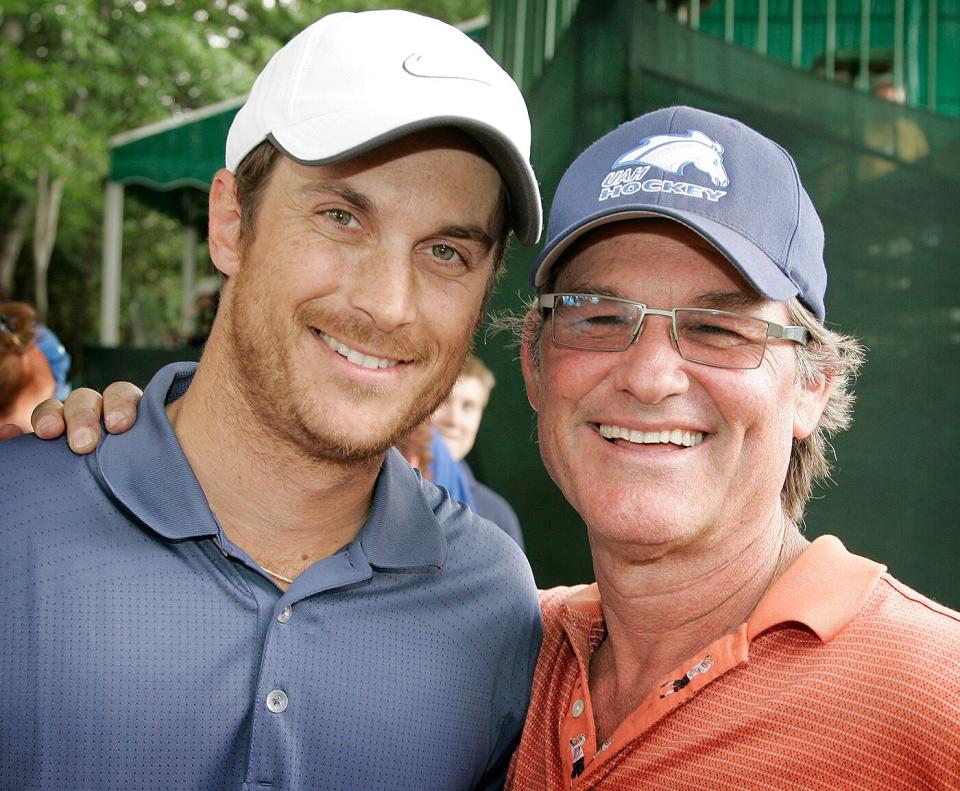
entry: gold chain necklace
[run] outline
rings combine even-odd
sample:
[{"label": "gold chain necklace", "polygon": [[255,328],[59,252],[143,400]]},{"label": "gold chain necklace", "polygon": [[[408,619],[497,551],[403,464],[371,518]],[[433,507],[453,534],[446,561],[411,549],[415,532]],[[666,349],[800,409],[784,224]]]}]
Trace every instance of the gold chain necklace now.
[{"label": "gold chain necklace", "polygon": [[262,570],[270,576],[278,580],[288,584],[293,584],[293,580],[276,572],[269,569],[261,564],[260,565]]}]

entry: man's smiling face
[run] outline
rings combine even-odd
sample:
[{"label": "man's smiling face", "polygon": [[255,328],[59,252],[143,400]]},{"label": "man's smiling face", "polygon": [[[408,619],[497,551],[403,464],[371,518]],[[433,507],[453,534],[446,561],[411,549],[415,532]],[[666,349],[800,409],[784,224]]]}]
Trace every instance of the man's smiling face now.
[{"label": "man's smiling face", "polygon": [[[537,364],[530,349],[524,353],[524,372],[531,403],[538,412],[539,445],[548,471],[596,536],[662,547],[723,540],[727,532],[746,524],[768,524],[777,512],[793,439],[810,429],[808,404],[795,374],[795,351],[790,343],[770,341],[760,366],[753,370],[728,370],[690,362],[680,358],[671,338],[669,317],[647,316],[638,341],[624,352],[598,352],[559,347],[551,340],[548,314]],[[651,308],[698,307],[726,308],[787,325],[786,305],[760,298],[718,251],[681,225],[666,221],[641,220],[609,224],[584,237],[568,254],[552,291],[607,294],[643,302]]]},{"label": "man's smiling face", "polygon": [[482,307],[493,270],[501,180],[495,168],[462,133],[437,130],[401,139],[355,159],[323,166],[303,166],[283,157],[273,170],[260,203],[253,240],[243,248],[238,271],[230,277],[224,296],[232,367],[250,405],[277,435],[314,457],[338,462],[374,458],[434,411],[456,379]]}]

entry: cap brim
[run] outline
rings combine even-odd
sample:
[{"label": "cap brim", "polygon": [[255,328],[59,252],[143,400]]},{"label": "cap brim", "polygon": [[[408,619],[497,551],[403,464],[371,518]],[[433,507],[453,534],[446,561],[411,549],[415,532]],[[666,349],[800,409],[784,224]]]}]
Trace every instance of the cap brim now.
[{"label": "cap brim", "polygon": [[[534,172],[526,156],[497,129],[469,117],[446,115],[418,119],[384,128],[382,107],[368,112],[359,110],[311,119],[289,127],[275,130],[267,137],[289,157],[302,164],[321,165],[356,157],[402,137],[426,129],[451,126],[462,130],[478,141],[490,157],[505,182],[509,198],[509,215],[511,228],[524,245],[533,245],[539,240],[542,228],[542,209],[539,189]],[[363,136],[356,135],[357,128],[368,130]]]},{"label": "cap brim", "polygon": [[785,301],[799,294],[799,289],[760,248],[745,239],[738,233],[716,222],[696,214],[657,206],[617,211],[603,211],[587,217],[557,235],[557,241],[542,252],[534,269],[533,286],[540,287],[557,261],[577,240],[596,228],[613,223],[632,219],[651,218],[664,218],[678,222],[696,233],[723,254],[752,287],[764,297],[777,301]]}]

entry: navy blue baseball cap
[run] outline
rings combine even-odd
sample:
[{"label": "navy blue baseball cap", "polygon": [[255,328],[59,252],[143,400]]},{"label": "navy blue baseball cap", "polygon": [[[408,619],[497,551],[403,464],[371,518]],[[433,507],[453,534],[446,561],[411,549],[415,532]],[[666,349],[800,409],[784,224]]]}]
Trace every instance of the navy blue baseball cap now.
[{"label": "navy blue baseball cap", "polygon": [[555,193],[548,224],[546,244],[531,273],[534,286],[541,286],[565,251],[580,237],[598,227],[612,222],[645,217],[669,218],[685,225],[718,249],[763,297],[782,302],[795,296],[823,322],[825,315],[824,299],[827,277],[823,256],[824,236],[821,221],[801,182],[793,159],[782,147],[736,120],[694,108],[681,106],[657,110],[623,124],[588,147],[566,171]]}]

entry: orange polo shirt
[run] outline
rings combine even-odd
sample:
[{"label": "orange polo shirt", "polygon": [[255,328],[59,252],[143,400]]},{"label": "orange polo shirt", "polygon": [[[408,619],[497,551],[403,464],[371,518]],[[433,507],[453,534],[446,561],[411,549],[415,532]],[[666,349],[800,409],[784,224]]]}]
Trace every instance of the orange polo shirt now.
[{"label": "orange polo shirt", "polygon": [[602,746],[596,743],[587,672],[591,655],[606,634],[597,585],[555,589],[542,593],[544,636],[525,728],[505,786],[516,791],[669,789],[960,789],[960,615],[927,599],[885,573],[885,567],[847,552],[838,539],[827,536],[817,539],[769,590],[746,624],[708,646],[666,676]]}]

